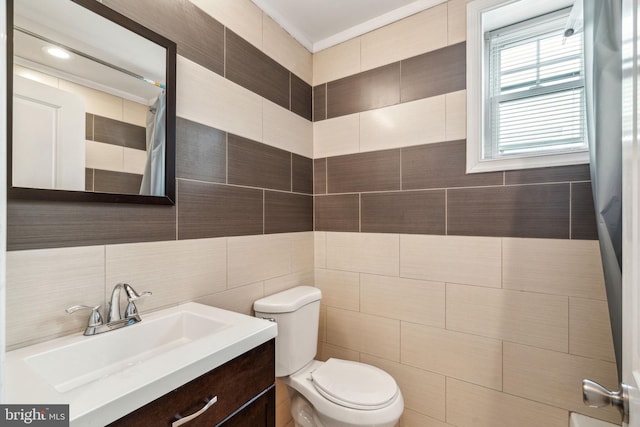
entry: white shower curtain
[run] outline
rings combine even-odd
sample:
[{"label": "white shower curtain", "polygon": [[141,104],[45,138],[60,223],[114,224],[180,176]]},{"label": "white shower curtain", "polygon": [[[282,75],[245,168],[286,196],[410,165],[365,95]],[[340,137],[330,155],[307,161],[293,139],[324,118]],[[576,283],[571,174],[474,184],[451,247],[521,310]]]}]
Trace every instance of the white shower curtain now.
[{"label": "white shower curtain", "polygon": [[147,114],[147,160],[140,190],[141,195],[165,196],[165,159],[166,129],[165,125],[166,109],[166,95],[164,91],[158,97],[153,105],[149,107]]},{"label": "white shower curtain", "polygon": [[601,256],[619,379],[621,380],[622,358],[622,148],[622,70],[621,47],[621,0],[583,0],[585,59],[585,90],[591,178]]}]

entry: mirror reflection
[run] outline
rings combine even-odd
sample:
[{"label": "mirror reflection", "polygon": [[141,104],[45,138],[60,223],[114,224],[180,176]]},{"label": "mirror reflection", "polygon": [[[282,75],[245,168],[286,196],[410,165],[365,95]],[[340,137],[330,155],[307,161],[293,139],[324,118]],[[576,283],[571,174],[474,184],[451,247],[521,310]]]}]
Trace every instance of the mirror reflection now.
[{"label": "mirror reflection", "polygon": [[13,113],[12,164],[11,183],[14,187],[165,196],[167,49],[69,0],[14,0]]}]

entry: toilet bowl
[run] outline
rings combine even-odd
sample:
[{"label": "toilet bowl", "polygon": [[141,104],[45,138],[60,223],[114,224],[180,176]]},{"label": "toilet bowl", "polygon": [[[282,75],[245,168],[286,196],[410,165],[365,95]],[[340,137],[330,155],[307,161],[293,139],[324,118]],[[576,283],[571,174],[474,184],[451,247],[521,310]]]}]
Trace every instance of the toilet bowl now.
[{"label": "toilet bowl", "polygon": [[404,405],[402,395],[394,379],[384,371],[368,364],[332,358],[325,362],[314,360],[317,347],[318,322],[321,293],[319,289],[307,286],[299,286],[259,300],[254,303],[255,316],[277,321],[279,334],[276,338],[276,375],[288,387],[291,399],[291,411],[296,427],[392,427],[396,425],[403,411]]},{"label": "toilet bowl", "polygon": [[[325,363],[314,360],[299,371],[287,377],[280,378],[289,388],[292,412],[296,427],[346,427],[357,426],[380,427],[394,427],[403,411],[403,398],[393,378],[385,372],[369,365],[337,359],[330,359]],[[310,417],[314,420],[313,424],[304,423]]]}]

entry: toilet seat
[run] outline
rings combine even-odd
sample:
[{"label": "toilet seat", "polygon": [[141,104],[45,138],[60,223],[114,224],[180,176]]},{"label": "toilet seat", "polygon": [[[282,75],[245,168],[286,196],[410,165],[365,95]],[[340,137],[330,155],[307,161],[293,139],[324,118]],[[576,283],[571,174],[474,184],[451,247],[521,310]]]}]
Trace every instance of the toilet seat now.
[{"label": "toilet seat", "polygon": [[344,407],[361,410],[372,410],[384,408],[392,402],[399,392],[396,382],[388,373],[373,366],[361,363],[337,359],[330,359],[311,373],[311,380],[316,390],[324,397],[332,402]]}]

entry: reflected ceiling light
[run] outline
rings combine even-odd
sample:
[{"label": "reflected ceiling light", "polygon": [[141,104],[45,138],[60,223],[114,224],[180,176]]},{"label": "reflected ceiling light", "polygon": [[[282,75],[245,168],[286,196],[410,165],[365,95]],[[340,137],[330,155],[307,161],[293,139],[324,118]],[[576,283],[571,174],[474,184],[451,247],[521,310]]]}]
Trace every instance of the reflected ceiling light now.
[{"label": "reflected ceiling light", "polygon": [[68,52],[56,46],[47,46],[43,48],[43,50],[50,55],[60,59],[69,59],[71,56]]}]

